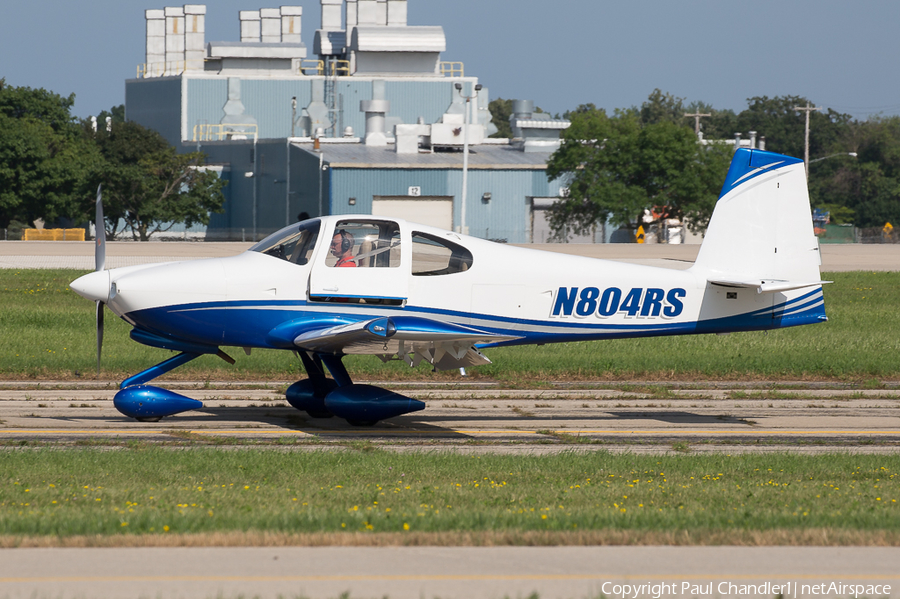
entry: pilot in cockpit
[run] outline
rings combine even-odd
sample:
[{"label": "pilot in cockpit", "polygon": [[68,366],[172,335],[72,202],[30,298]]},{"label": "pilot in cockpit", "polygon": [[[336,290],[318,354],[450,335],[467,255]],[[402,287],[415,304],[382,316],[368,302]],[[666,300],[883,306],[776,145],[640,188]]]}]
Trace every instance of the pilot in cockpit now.
[{"label": "pilot in cockpit", "polygon": [[334,235],[330,247],[330,253],[338,259],[334,267],[356,267],[357,265],[354,261],[352,254],[355,241],[353,235],[343,229],[339,229]]}]

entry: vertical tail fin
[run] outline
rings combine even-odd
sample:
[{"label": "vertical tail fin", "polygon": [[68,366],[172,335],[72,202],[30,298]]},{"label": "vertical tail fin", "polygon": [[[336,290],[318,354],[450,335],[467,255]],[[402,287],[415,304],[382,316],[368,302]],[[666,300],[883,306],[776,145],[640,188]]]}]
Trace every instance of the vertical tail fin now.
[{"label": "vertical tail fin", "polygon": [[761,150],[738,149],[735,154],[693,269],[711,281],[751,282],[789,285],[814,284],[820,280],[820,258],[818,242],[814,234],[804,165],[802,160]]}]

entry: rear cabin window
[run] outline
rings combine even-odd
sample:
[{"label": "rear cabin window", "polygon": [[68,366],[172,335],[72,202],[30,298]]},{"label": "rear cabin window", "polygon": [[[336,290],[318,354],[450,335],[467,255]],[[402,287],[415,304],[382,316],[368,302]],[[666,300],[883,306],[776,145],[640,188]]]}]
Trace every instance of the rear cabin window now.
[{"label": "rear cabin window", "polygon": [[325,264],[330,267],[389,268],[396,268],[400,266],[401,251],[399,226],[395,222],[384,221],[344,220],[338,222],[332,233],[329,251],[325,259]]},{"label": "rear cabin window", "polygon": [[445,275],[463,272],[469,269],[473,262],[473,257],[470,251],[460,245],[430,234],[419,232],[412,232],[412,276],[434,276]]},{"label": "rear cabin window", "polygon": [[306,265],[312,257],[320,227],[320,220],[313,220],[299,223],[281,230],[271,235],[250,248],[250,250],[285,260],[298,265]]}]

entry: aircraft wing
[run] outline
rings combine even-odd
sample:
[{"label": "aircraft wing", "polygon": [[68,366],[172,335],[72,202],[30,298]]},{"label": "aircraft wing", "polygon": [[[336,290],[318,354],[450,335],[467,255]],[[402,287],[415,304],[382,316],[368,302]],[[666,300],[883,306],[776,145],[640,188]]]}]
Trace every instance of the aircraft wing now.
[{"label": "aircraft wing", "polygon": [[443,370],[491,363],[474,345],[482,343],[495,343],[516,339],[512,336],[498,335],[472,328],[419,317],[399,316],[385,317],[302,332],[294,338],[293,343],[300,350],[314,352],[378,355],[382,360],[401,359],[414,367],[424,359],[437,369]]}]

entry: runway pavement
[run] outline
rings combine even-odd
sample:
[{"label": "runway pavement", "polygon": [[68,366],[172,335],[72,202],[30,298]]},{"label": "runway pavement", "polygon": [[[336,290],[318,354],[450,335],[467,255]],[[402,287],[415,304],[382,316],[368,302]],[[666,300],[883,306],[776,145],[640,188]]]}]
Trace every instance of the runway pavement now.
[{"label": "runway pavement", "polygon": [[781,594],[785,597],[900,597],[900,548],[672,547],[400,547],[378,548],[329,547],[293,548],[235,548],[37,549],[0,550],[0,597],[12,599],[39,597],[96,599],[141,597],[209,599],[289,597],[334,598],[347,591],[353,598],[430,599],[434,597],[467,599],[524,598],[537,591],[542,599],[598,597],[613,599],[644,597],[771,597]]},{"label": "runway pavement", "polygon": [[607,385],[559,386],[543,389],[513,390],[490,384],[439,385],[375,383],[426,402],[426,410],[383,421],[373,427],[352,427],[340,418],[312,418],[288,405],[282,393],[288,382],[275,383],[161,383],[167,387],[204,402],[204,408],[164,419],[157,423],[140,423],[124,417],[113,408],[114,384],[0,382],[0,439],[23,439],[73,443],[86,438],[139,439],[177,443],[185,437],[254,440],[264,443],[288,437],[305,440],[307,448],[340,444],[350,440],[365,440],[398,450],[431,448],[470,451],[537,452],[606,449],[637,452],[704,451],[821,451],[837,449],[894,453],[900,446],[900,391],[895,384],[882,389],[783,383],[776,385],[695,384],[689,385]]}]

